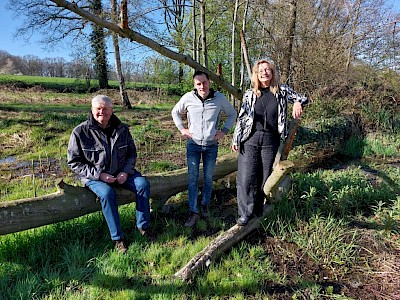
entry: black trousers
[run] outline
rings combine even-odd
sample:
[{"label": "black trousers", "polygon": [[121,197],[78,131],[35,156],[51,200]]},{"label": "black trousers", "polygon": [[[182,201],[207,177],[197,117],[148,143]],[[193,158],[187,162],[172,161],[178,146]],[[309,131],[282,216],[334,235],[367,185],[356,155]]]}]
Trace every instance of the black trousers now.
[{"label": "black trousers", "polygon": [[237,194],[238,210],[239,216],[246,216],[250,217],[252,215],[261,216],[263,212],[264,196],[263,187],[272,170],[273,165],[280,141],[278,136],[274,135],[269,132],[263,131],[255,131],[250,138],[241,144],[238,160],[237,187]]}]

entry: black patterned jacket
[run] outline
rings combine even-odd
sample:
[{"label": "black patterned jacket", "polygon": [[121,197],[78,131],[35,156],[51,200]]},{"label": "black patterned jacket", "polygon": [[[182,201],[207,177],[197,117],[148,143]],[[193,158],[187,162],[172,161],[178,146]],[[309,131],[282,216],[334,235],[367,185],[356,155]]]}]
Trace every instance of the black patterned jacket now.
[{"label": "black patterned jacket", "polygon": [[[257,96],[252,89],[248,89],[244,94],[241,108],[239,112],[237,121],[232,141],[232,145],[239,145],[250,137],[253,125],[255,104],[257,99]],[[300,102],[303,106],[308,103],[307,97],[301,95],[296,92],[286,84],[279,84],[278,91],[275,95],[278,105],[278,130],[282,141],[285,138],[287,134],[287,106],[288,102],[292,103],[296,102]]]}]

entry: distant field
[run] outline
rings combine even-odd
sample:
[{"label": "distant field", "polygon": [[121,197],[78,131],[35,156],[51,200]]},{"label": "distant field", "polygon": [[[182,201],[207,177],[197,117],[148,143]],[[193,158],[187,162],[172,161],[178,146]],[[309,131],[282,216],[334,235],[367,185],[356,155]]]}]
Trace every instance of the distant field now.
[{"label": "distant field", "polygon": [[[98,81],[93,79],[89,81],[84,79],[76,78],[45,77],[39,76],[11,75],[0,75],[0,85],[10,85],[21,88],[28,88],[38,86],[46,89],[55,90],[61,92],[75,92],[84,93],[89,91],[93,91],[99,88]],[[151,90],[162,89],[168,91],[168,94],[181,94],[181,87],[177,84],[158,84],[138,82],[126,82],[126,86],[128,89],[143,90]],[[113,81],[109,80],[109,88],[118,88],[119,84],[117,81]]]}]

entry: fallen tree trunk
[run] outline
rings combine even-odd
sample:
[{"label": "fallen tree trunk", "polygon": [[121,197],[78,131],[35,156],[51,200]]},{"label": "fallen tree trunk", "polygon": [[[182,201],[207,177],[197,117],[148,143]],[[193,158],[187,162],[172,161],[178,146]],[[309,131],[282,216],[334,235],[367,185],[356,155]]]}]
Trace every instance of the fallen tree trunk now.
[{"label": "fallen tree trunk", "polygon": [[[198,253],[182,268],[174,274],[174,277],[178,278],[184,281],[190,280],[195,272],[200,269],[211,264],[211,261],[215,260],[216,257],[240,241],[251,232],[259,227],[261,222],[261,218],[255,218],[250,220],[246,226],[241,226],[235,225],[225,232],[221,233],[218,237],[211,241],[203,250]],[[274,205],[266,205],[264,209],[264,214],[268,214]]]},{"label": "fallen tree trunk", "polygon": [[[195,272],[205,267],[208,267],[216,257],[234,245],[260,226],[261,222],[269,213],[273,209],[273,204],[267,204],[264,205],[264,211],[262,217],[251,219],[246,226],[242,226],[234,225],[228,230],[222,233],[212,241],[201,251],[194,256],[187,264],[174,274],[174,278],[179,278],[184,281],[190,280]],[[272,190],[263,189],[270,195],[270,199],[275,199],[272,201],[276,203],[276,199],[279,199],[278,195],[280,195],[279,190],[281,189],[286,191],[289,189],[290,181],[285,181],[285,174],[287,174],[288,168],[286,168],[284,172],[281,168],[276,168],[271,175],[275,178],[274,184],[270,184],[269,186]],[[293,166],[293,163],[289,162],[288,167]],[[284,181],[284,185],[280,184]]]},{"label": "fallen tree trunk", "polygon": [[[0,202],[0,235],[7,234],[67,220],[97,211],[101,210],[100,204],[96,200],[96,195],[86,188],[68,185],[61,181],[58,185],[60,191],[46,196],[4,202]],[[162,207],[169,197],[187,189],[188,182],[187,177],[187,168],[179,170],[146,176],[150,183],[151,191],[152,207],[156,209]],[[215,181],[237,170],[237,155],[233,153],[218,158],[214,176]],[[116,190],[118,197],[119,205],[131,203],[135,201],[135,197],[134,193],[118,187]],[[203,181],[202,176],[200,176],[199,184],[202,185]]]}]

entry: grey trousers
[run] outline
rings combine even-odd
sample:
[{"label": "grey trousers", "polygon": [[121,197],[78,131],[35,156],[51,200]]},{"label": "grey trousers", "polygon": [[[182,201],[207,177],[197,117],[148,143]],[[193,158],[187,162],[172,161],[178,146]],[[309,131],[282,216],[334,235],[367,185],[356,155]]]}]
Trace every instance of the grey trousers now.
[{"label": "grey trousers", "polygon": [[278,136],[274,135],[269,132],[263,131],[255,131],[250,138],[241,144],[238,160],[237,187],[237,192],[238,212],[240,217],[246,216],[251,217],[252,215],[261,216],[263,212],[264,197],[263,186],[271,172],[280,141]]}]

